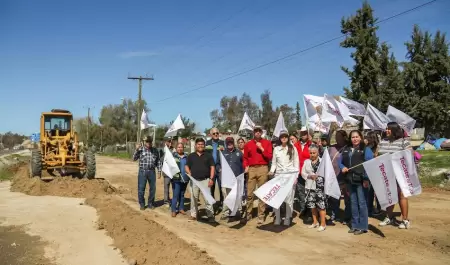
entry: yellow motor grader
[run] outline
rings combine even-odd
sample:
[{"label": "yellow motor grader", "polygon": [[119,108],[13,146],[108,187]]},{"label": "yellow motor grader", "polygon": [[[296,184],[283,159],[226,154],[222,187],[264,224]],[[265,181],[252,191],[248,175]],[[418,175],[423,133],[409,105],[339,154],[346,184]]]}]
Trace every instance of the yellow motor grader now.
[{"label": "yellow motor grader", "polygon": [[52,109],[51,112],[45,112],[41,114],[40,125],[40,138],[38,148],[32,151],[30,166],[30,177],[42,177],[42,172],[46,171],[52,176],[58,175],[63,176],[71,175],[77,177],[82,176],[91,179],[95,178],[96,168],[95,153],[89,151],[83,152],[80,147],[77,135],[73,128],[73,117],[71,112],[63,109]]}]

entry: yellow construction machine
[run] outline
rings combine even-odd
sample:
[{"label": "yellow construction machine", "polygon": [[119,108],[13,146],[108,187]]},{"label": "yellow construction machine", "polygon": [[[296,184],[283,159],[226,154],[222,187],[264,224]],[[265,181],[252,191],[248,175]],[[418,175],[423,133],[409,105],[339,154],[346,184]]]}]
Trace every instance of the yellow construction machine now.
[{"label": "yellow construction machine", "polygon": [[63,109],[52,109],[51,112],[45,112],[41,114],[40,125],[40,138],[38,148],[32,151],[30,166],[30,177],[42,177],[42,172],[46,171],[52,176],[58,175],[63,176],[69,175],[91,179],[95,178],[96,170],[96,166],[95,153],[90,151],[83,152],[78,141],[77,133],[74,131],[73,122],[73,117],[71,112]]}]

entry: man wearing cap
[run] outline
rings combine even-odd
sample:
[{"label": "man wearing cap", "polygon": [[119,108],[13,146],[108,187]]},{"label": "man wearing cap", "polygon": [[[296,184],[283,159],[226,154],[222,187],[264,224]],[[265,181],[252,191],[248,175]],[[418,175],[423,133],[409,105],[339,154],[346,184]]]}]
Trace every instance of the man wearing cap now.
[{"label": "man wearing cap", "polygon": [[221,209],[222,205],[224,199],[222,191],[221,181],[219,176],[221,171],[220,156],[219,152],[224,150],[224,141],[219,139],[220,134],[218,129],[213,127],[210,131],[211,137],[211,139],[207,141],[206,142],[205,150],[209,152],[212,156],[214,161],[215,169],[215,175],[214,179],[213,184],[210,189],[211,190],[211,194],[214,198],[215,189],[216,185],[214,184],[217,182],[219,190],[219,210]]},{"label": "man wearing cap", "polygon": [[[300,131],[300,140],[294,145],[297,149],[299,157],[300,171],[301,172],[305,159],[306,160],[310,158],[309,149],[311,142],[311,136],[312,132],[305,127],[302,127]],[[305,180],[300,175],[297,182],[297,189],[298,197],[299,201],[300,211],[299,217],[303,215],[307,209],[306,208],[306,201],[305,184]]]},{"label": "man wearing cap", "polygon": [[[243,161],[245,172],[248,172],[249,177],[247,187],[247,213],[244,222],[250,221],[252,217],[253,203],[255,196],[253,193],[256,189],[256,186],[261,187],[268,179],[268,165],[272,158],[272,145],[270,141],[262,138],[262,128],[259,126],[254,126],[254,137],[252,140],[248,141],[244,148],[244,161]],[[258,212],[258,224],[262,224],[264,220],[265,204],[259,199]]]},{"label": "man wearing cap", "polygon": [[[161,174],[164,176],[164,204],[166,204],[170,205],[171,201],[170,196],[170,192],[171,178],[169,177],[164,173]],[[165,147],[166,145],[172,154],[174,151],[174,149],[172,145],[172,139],[171,137],[167,137],[165,141]],[[161,159],[161,163],[160,168],[162,168],[162,163],[164,159]]]},{"label": "man wearing cap", "polygon": [[[234,138],[232,137],[227,137],[225,141],[226,147],[226,148],[223,152],[224,157],[233,172],[234,176],[236,177],[240,175],[244,172],[243,165],[243,155],[241,151],[239,149],[235,148]],[[221,218],[223,220],[225,220],[229,218],[230,212],[231,210],[225,205],[224,204],[223,214]],[[226,197],[231,190],[230,188],[222,188],[222,192],[224,197]],[[223,170],[221,173],[224,174]]]},{"label": "man wearing cap", "polygon": [[148,203],[147,207],[152,210],[155,206],[154,205],[156,190],[156,172],[155,170],[159,163],[160,159],[159,153],[156,148],[152,147],[152,138],[148,136],[145,140],[145,144],[143,147],[139,144],[136,145],[136,149],[133,156],[133,161],[139,160],[138,183],[138,199],[140,206],[140,210],[145,210],[145,201],[144,197],[147,181],[149,184],[149,192]]}]

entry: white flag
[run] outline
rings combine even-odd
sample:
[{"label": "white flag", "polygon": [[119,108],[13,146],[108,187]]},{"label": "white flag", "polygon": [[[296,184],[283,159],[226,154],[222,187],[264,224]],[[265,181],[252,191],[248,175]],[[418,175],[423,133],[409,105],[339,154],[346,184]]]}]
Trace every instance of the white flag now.
[{"label": "white flag", "polygon": [[198,181],[191,176],[187,174],[191,181],[192,181],[193,185],[197,186],[200,190],[204,198],[208,203],[212,205],[216,203],[215,199],[211,196],[210,188],[203,185]]},{"label": "white flag", "polygon": [[304,101],[306,116],[307,120],[314,120],[320,119],[319,113],[317,112],[317,108],[322,106],[324,99],[325,98],[317,96],[309,95],[304,95],[303,99]]},{"label": "white flag", "polygon": [[182,129],[186,128],[185,127],[180,114],[179,113],[177,117],[175,120],[169,128],[164,137],[175,136],[176,136],[178,130]]},{"label": "white flag", "polygon": [[293,193],[293,187],[294,183],[298,176],[298,171],[292,171],[294,172],[279,173],[274,175],[275,177],[257,189],[254,194],[265,203],[276,209],[278,209],[284,201],[291,191]]},{"label": "white flag", "polygon": [[407,197],[417,195],[419,195],[422,191],[421,185],[414,160],[414,155],[412,150],[405,150],[396,152],[391,155],[392,157],[391,161],[392,161],[393,168],[398,184],[401,189],[404,196]]},{"label": "white flag", "polygon": [[255,123],[251,120],[247,113],[245,112],[240,125],[239,130],[240,131],[245,129],[249,130],[253,130],[254,126],[255,128]]},{"label": "white flag", "polygon": [[273,135],[279,138],[280,132],[283,131],[288,131],[285,124],[283,115],[281,111],[278,117],[276,125],[274,130]]},{"label": "white flag", "polygon": [[363,104],[360,103],[343,97],[340,97],[341,102],[346,105],[349,110],[349,115],[357,116],[361,116],[361,117],[365,116],[366,112],[366,110]]},{"label": "white flag", "polygon": [[236,182],[236,177],[227,161],[222,153],[223,152],[220,152],[221,172],[221,181],[222,187],[229,188],[233,188]]},{"label": "white flag", "polygon": [[151,124],[148,122],[148,118],[147,114],[144,109],[142,112],[140,123],[141,125],[141,130],[143,130],[151,127],[155,127],[157,125],[155,124]]},{"label": "white flag", "polygon": [[409,136],[412,132],[416,123],[416,120],[415,120],[411,117],[405,113],[389,105],[388,108],[386,115],[390,120],[391,121],[396,122],[406,131]]},{"label": "white flag", "polygon": [[308,127],[314,131],[318,131],[322,133],[327,134],[329,131],[331,126],[331,122],[325,122],[325,123],[320,120],[315,120],[317,121],[308,121]]},{"label": "white flag", "polygon": [[174,175],[180,172],[179,168],[177,164],[173,155],[167,146],[165,146],[164,151],[164,158],[163,163],[162,170],[168,177],[172,179]]},{"label": "white flag", "polygon": [[239,208],[242,202],[242,198],[244,189],[244,173],[243,173],[237,177],[235,183],[230,192],[224,200],[224,204],[228,206],[228,207],[231,211],[230,216],[234,216]]},{"label": "white flag", "polygon": [[370,180],[372,186],[375,192],[381,207],[384,211],[388,207],[397,203],[398,203],[397,186],[395,175],[391,161],[391,154],[384,154],[386,155],[379,156],[363,163],[364,168]]},{"label": "white flag", "polygon": [[317,172],[318,175],[324,177],[325,183],[324,191],[326,195],[330,196],[336,199],[340,199],[341,195],[339,184],[337,180],[335,172],[329,154],[328,150],[325,150],[318,169]]},{"label": "white flag", "polygon": [[367,112],[365,116],[364,117],[364,129],[379,130],[385,130],[387,125],[390,121],[388,117],[383,113],[374,107],[370,104],[368,104],[367,108]]}]

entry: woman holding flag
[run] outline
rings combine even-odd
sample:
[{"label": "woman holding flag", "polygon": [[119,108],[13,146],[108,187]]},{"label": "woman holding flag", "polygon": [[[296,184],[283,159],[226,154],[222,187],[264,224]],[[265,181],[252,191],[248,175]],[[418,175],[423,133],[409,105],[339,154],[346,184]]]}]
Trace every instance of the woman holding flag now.
[{"label": "woman holding flag", "polygon": [[363,137],[361,132],[357,130],[353,130],[350,134],[349,144],[344,149],[340,161],[340,167],[349,191],[350,192],[351,214],[352,212],[351,229],[347,232],[359,235],[368,232],[368,214],[367,203],[364,188],[368,188],[369,184],[369,180],[362,164],[363,163],[373,158],[373,151],[368,147],[366,147],[363,141]]},{"label": "woman holding flag", "polygon": [[184,195],[189,181],[189,177],[185,174],[185,166],[187,162],[187,155],[184,151],[184,147],[182,143],[177,143],[176,151],[173,155],[176,163],[179,168],[180,172],[174,175],[172,179],[172,189],[173,195],[171,205],[172,217],[176,217],[177,214],[180,213],[184,215],[186,214],[184,210]]},{"label": "woman holding flag", "polygon": [[[381,141],[379,147],[379,153],[380,155],[402,151],[406,149],[412,149],[410,142],[404,138],[404,134],[403,130],[398,123],[394,122],[388,122],[386,130],[386,137],[388,138]],[[403,194],[397,182],[397,187],[399,200],[400,210],[401,208],[402,221],[399,226],[399,229],[410,229],[410,222],[408,218],[408,200]],[[384,220],[378,225],[382,226],[386,226],[394,223],[393,210],[395,205],[393,205],[386,208],[386,216]]]},{"label": "woman holding flag", "polygon": [[[292,145],[289,139],[289,133],[286,131],[281,131],[279,137],[281,145],[275,147],[273,153],[272,162],[270,170],[269,175],[277,177],[284,172],[298,172],[299,166],[299,161],[297,149]],[[284,221],[284,225],[289,227],[292,216],[293,210],[293,206],[295,191],[295,187],[296,183],[295,182],[285,200],[286,204],[286,215]],[[276,216],[274,224],[279,226],[281,223],[281,218],[280,207],[277,209],[275,209],[275,216]]]}]

